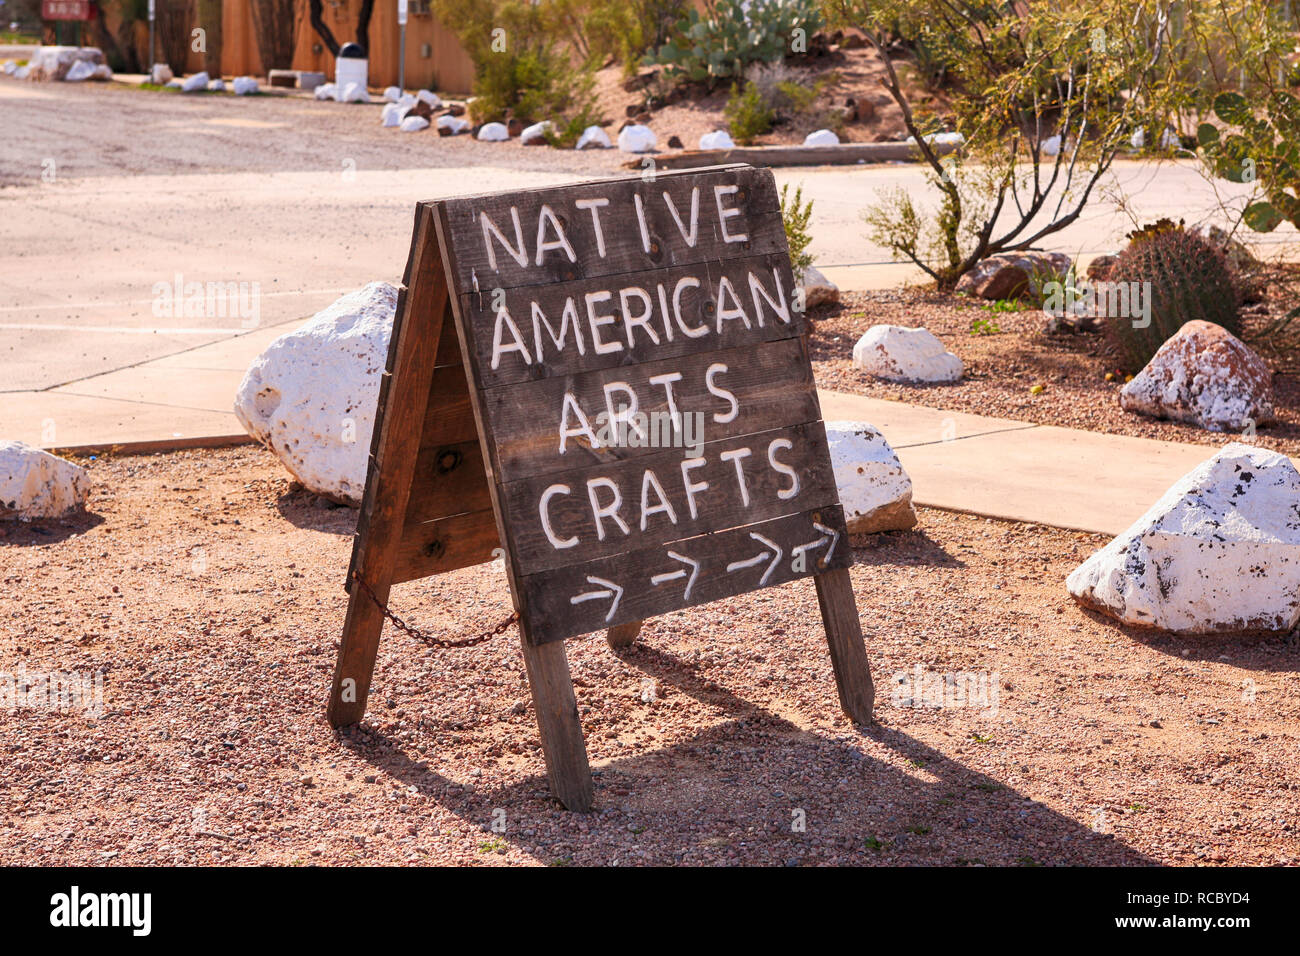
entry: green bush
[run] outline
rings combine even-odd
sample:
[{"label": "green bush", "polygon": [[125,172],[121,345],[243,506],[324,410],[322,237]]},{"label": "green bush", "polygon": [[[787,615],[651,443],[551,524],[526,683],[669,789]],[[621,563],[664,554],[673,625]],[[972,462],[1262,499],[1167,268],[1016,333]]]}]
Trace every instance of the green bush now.
[{"label": "green bush", "polygon": [[805,42],[823,23],[818,0],[750,0],[747,11],[742,0],[707,0],[703,16],[693,7],[676,25],[668,40],[642,62],[661,65],[668,79],[712,83],[718,79],[742,76],[748,63],[781,61],[788,53],[806,51],[799,48],[799,37]]},{"label": "green bush", "polygon": [[730,132],[735,141],[743,145],[750,145],[759,136],[771,131],[776,120],[776,113],[765,101],[756,85],[749,83],[741,90],[738,84],[733,84],[730,97],[724,109]]},{"label": "green bush", "polygon": [[676,22],[684,16],[689,6],[688,0],[544,0],[541,9],[544,18],[554,35],[566,38],[580,58],[590,66],[598,67],[611,58],[621,61],[627,74],[633,74],[645,51],[664,42]]},{"label": "green bush", "polygon": [[501,121],[511,117],[532,121],[552,118],[559,126],[593,109],[593,80],[589,70],[576,70],[567,47],[556,39],[554,28],[545,15],[549,7],[524,0],[434,0],[434,11],[442,23],[457,24],[457,35],[475,67],[473,118],[478,123]]},{"label": "green bush", "polygon": [[1198,235],[1166,220],[1130,235],[1131,241],[1119,256],[1107,282],[1150,284],[1150,324],[1145,326],[1130,316],[1108,316],[1104,327],[1125,371],[1137,373],[1151,358],[1162,344],[1188,321],[1203,320],[1217,324],[1239,337],[1242,331],[1238,313],[1241,294],[1222,250]]},{"label": "green bush", "polygon": [[784,228],[788,244],[791,263],[797,276],[813,264],[814,258],[807,250],[812,238],[808,228],[814,203],[810,200],[805,204],[802,199],[802,187],[797,187],[793,197],[788,196],[788,184],[782,186],[780,197],[780,205]]}]

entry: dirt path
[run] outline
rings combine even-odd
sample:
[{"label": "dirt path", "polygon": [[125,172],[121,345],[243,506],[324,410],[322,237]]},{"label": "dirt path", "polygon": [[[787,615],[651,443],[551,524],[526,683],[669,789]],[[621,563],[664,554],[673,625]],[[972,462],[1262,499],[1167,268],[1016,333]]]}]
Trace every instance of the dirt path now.
[{"label": "dirt path", "polygon": [[[0,730],[6,773],[0,793],[0,864],[209,863],[821,864],[1300,863],[1297,645],[1293,639],[1186,641],[1129,633],[1077,608],[1065,595],[1062,580],[1102,539],[925,510],[918,531],[859,540],[853,575],[878,688],[878,727],[860,733],[840,717],[811,585],[805,582],[668,616],[649,624],[642,647],[620,658],[597,636],[567,645],[597,781],[597,814],[569,815],[549,800],[520,656],[509,635],[474,650],[433,653],[391,629],[384,636],[370,713],[362,728],[336,737],[322,713],[345,603],[341,587],[356,513],[322,506],[291,486],[269,453],[249,448],[90,462],[96,486],[87,517],[64,523],[0,526],[0,677],[106,670],[103,718],[28,708],[3,713]],[[419,624],[466,634],[495,622],[506,610],[502,573],[487,566],[396,589],[394,606]]]}]

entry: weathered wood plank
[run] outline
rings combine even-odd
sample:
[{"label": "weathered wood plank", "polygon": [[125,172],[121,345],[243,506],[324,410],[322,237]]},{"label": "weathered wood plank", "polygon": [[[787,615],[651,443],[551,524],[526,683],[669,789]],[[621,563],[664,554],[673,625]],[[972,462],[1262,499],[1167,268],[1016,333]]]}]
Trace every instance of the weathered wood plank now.
[{"label": "weathered wood plank", "polygon": [[719,260],[736,256],[787,252],[775,183],[770,171],[737,166],[701,171],[689,177],[668,175],[622,179],[443,200],[448,234],[456,238],[449,262],[457,292],[479,292],[571,281]]},{"label": "weathered wood plank", "polygon": [[633,645],[643,626],[644,622],[640,620],[636,620],[617,625],[608,629],[606,634],[607,642],[612,649],[618,650],[625,649]]},{"label": "weathered wood plank", "polygon": [[490,509],[464,513],[415,524],[407,524],[395,549],[395,564],[392,579],[394,584],[489,562],[502,555],[495,514]]},{"label": "weathered wood plank", "polygon": [[458,298],[479,388],[491,387],[798,337],[806,332],[806,321],[785,250],[764,256],[743,256],[596,280],[587,279],[487,294],[464,294]]},{"label": "weathered wood plank", "polygon": [[[518,574],[528,574],[706,532],[836,504],[839,497],[830,464],[823,423],[817,421],[704,444],[701,457],[687,460],[678,449],[598,468],[522,480],[503,486],[502,492],[512,560]],[[592,501],[608,513],[597,519]]]},{"label": "weathered wood plank", "polygon": [[[348,582],[349,599],[328,708],[328,718],[335,727],[358,722],[364,714],[384,618],[378,602],[386,602],[393,576],[416,456],[449,292],[440,261],[433,210],[423,204],[417,207],[411,255],[406,272],[412,283],[399,298],[386,373],[388,381],[381,385],[382,408],[378,406],[370,464]],[[374,597],[351,578],[353,572],[366,582]]]},{"label": "weathered wood plank", "polygon": [[479,440],[473,440],[421,448],[417,457],[406,513],[406,526],[466,512],[488,510],[493,506]]},{"label": "weathered wood plank", "polygon": [[832,569],[816,576],[817,592],[842,711],[857,724],[865,725],[873,723],[874,690],[850,575],[848,569]]},{"label": "weathered wood plank", "polygon": [[528,640],[545,643],[642,620],[680,608],[706,603],[850,565],[852,560],[841,506],[835,505],[702,535],[523,577],[525,607],[529,608]]},{"label": "weathered wood plank", "polygon": [[562,643],[536,645],[523,638],[522,649],[547,769],[549,787],[553,795],[570,811],[589,812],[594,804],[594,783],[592,779],[566,654]]},{"label": "weathered wood plank", "polygon": [[641,458],[665,447],[696,448],[703,443],[763,431],[791,422],[817,421],[821,413],[803,340],[796,338],[750,347],[712,352],[485,390],[480,397],[494,438],[495,470],[502,482]]}]

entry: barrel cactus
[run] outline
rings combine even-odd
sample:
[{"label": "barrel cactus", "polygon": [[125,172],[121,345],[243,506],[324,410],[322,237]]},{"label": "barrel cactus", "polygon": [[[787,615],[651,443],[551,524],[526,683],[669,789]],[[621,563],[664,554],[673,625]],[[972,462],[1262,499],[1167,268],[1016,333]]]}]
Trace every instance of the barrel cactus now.
[{"label": "barrel cactus", "polygon": [[[1222,250],[1179,223],[1165,220],[1129,234],[1130,244],[1121,252],[1107,278],[1108,290],[1126,291],[1129,308],[1108,312],[1104,326],[1124,370],[1134,373],[1142,369],[1163,343],[1188,321],[1203,320],[1219,325],[1238,336],[1242,333],[1239,318],[1240,288]],[[1126,301],[1111,295],[1109,302]]]}]

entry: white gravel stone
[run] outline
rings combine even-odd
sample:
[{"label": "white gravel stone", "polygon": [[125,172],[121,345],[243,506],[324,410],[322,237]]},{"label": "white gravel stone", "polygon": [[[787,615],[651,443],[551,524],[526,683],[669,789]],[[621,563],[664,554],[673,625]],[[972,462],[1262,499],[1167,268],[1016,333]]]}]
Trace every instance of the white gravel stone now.
[{"label": "white gravel stone", "polygon": [[436,124],[439,129],[444,129],[449,131],[451,135],[458,135],[468,131],[471,125],[468,121],[462,118],[448,115],[444,115],[437,118]]},{"label": "white gravel stone", "polygon": [[160,86],[164,86],[174,79],[174,75],[169,65],[164,63],[156,63],[152,65],[150,76],[151,82]]},{"label": "white gravel stone", "polygon": [[403,95],[402,90],[395,86],[388,86],[383,93],[383,99],[389,103],[395,103],[399,101]]},{"label": "white gravel stone", "polygon": [[912,483],[893,450],[880,432],[869,423],[857,421],[827,421],[825,425],[833,470],[848,529],[851,533],[870,533],[888,530],[904,530],[916,526],[917,520],[912,503]]},{"label": "white gravel stone", "polygon": [[608,135],[602,127],[592,125],[586,128],[580,136],[575,145],[575,149],[581,150],[593,148],[611,148],[612,144]]},{"label": "white gravel stone", "polygon": [[90,481],[85,469],[71,462],[21,442],[0,440],[0,519],[30,519],[59,517],[84,506],[90,487]]},{"label": "white gravel stone", "polygon": [[275,340],[250,366],[236,394],[234,412],[249,434],[272,450],[304,487],[337,501],[358,505],[363,494],[374,414],[398,296],[396,286],[376,281],[335,301],[299,328]]},{"label": "white gravel stone", "polygon": [[856,368],[878,378],[900,382],[952,382],[960,379],[963,372],[963,364],[959,357],[945,349],[941,341],[926,328],[910,328],[892,325],[878,325],[869,329],[853,347],[853,363]]},{"label": "white gravel stone", "polygon": [[501,142],[509,140],[509,133],[506,125],[498,122],[491,122],[483,125],[479,130],[476,138],[480,141],[491,142]]},{"label": "white gravel stone", "polygon": [[225,92],[225,84],[223,80],[218,78],[210,81],[207,88],[211,92]]},{"label": "white gravel stone", "polygon": [[429,128],[430,124],[428,119],[424,117],[416,115],[404,117],[400,122],[400,131],[408,133],[418,132]]},{"label": "white gravel stone", "polygon": [[805,139],[804,146],[831,146],[838,145],[840,142],[838,135],[832,131],[827,129],[821,129],[808,134]]},{"label": "white gravel stone", "polygon": [[735,144],[727,131],[721,130],[717,130],[704,134],[700,137],[699,146],[700,150],[717,149],[727,149],[734,148]]},{"label": "white gravel stone", "polygon": [[381,125],[384,127],[396,127],[400,125],[405,113],[410,108],[396,102],[390,102],[383,107],[381,113]]},{"label": "white gravel stone", "polygon": [[1286,456],[1240,443],[1229,444],[1179,480],[1129,529],[1091,556],[1067,578],[1066,587],[1075,598],[1128,624],[1180,633],[1230,633],[1248,630],[1289,631],[1300,622],[1300,475]]},{"label": "white gravel stone", "polygon": [[255,94],[259,92],[259,86],[257,80],[250,76],[241,76],[233,79],[232,84],[233,92],[237,95],[243,96]]},{"label": "white gravel stone", "polygon": [[369,103],[369,96],[367,90],[361,83],[349,83],[340,90],[336,85],[335,92],[335,101],[342,103]]},{"label": "white gravel stone", "polygon": [[332,83],[323,83],[314,88],[314,95],[316,100],[331,100],[335,98],[336,86]]},{"label": "white gravel stone", "polygon": [[207,72],[200,72],[186,78],[181,85],[182,92],[188,93],[206,91],[210,82],[210,78]]},{"label": "white gravel stone", "polygon": [[79,82],[87,80],[91,78],[95,75],[95,65],[86,60],[77,60],[71,64],[64,78],[64,82]]},{"label": "white gravel stone", "polygon": [[526,145],[540,141],[545,142],[548,134],[553,131],[554,125],[552,121],[547,120],[528,126],[521,131],[520,138],[521,144]]},{"label": "white gravel stone", "polygon": [[657,139],[654,133],[649,127],[637,124],[630,124],[618,133],[618,147],[622,152],[637,153],[644,153],[655,149],[657,145]]},{"label": "white gravel stone", "polygon": [[415,95],[417,99],[426,103],[433,109],[438,109],[442,107],[443,103],[438,95],[430,90],[424,89],[417,91]]}]

